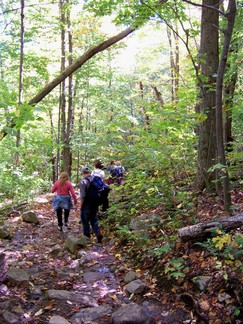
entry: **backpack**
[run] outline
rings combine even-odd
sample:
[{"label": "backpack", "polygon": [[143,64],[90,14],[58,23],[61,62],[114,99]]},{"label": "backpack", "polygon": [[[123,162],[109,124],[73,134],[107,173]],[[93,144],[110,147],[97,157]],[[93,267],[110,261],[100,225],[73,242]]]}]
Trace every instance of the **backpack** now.
[{"label": "backpack", "polygon": [[98,176],[93,176],[89,181],[87,193],[86,197],[89,202],[96,206],[99,206],[103,204],[105,200],[106,199],[107,199],[109,191],[110,191],[110,187],[104,183],[102,179]]},{"label": "backpack", "polygon": [[118,178],[123,177],[123,167],[121,166],[114,166],[111,171],[111,176],[114,178]]},{"label": "backpack", "polygon": [[116,172],[116,177],[118,178],[123,177],[124,173],[123,175],[123,167],[121,166],[117,166],[115,170]]},{"label": "backpack", "polygon": [[117,168],[116,166],[112,166],[110,169],[110,173],[113,178],[117,177],[116,167]]}]

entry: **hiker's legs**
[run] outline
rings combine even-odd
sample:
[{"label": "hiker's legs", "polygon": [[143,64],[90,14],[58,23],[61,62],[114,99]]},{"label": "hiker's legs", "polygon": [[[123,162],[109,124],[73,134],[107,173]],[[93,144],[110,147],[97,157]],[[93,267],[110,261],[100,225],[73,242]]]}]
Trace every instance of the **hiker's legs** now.
[{"label": "hiker's legs", "polygon": [[66,225],[68,222],[70,210],[65,209],[64,212],[64,221]]},{"label": "hiker's legs", "polygon": [[107,180],[107,184],[109,185],[114,183],[114,178],[109,177]]},{"label": "hiker's legs", "polygon": [[108,197],[107,197],[104,202],[101,209],[102,212],[106,212],[109,207],[109,202]]},{"label": "hiker's legs", "polygon": [[62,227],[63,226],[62,215],[62,209],[60,208],[59,207],[56,211],[56,213],[58,221],[58,226]]},{"label": "hiker's legs", "polygon": [[82,222],[83,232],[83,233],[85,236],[90,238],[90,227],[89,220],[90,214],[88,209],[87,208],[83,208],[80,212],[80,217]]},{"label": "hiker's legs", "polygon": [[90,223],[93,230],[97,238],[99,244],[100,242],[101,244],[102,238],[103,240],[103,235],[101,234],[100,229],[98,224],[97,213],[97,209],[93,209],[95,210],[91,210],[90,217]]},{"label": "hiker's legs", "polygon": [[107,184],[103,191],[102,201],[103,201],[102,207],[101,210],[102,212],[106,212],[109,207],[109,198],[108,200],[109,193],[111,190],[110,186],[108,185]]}]

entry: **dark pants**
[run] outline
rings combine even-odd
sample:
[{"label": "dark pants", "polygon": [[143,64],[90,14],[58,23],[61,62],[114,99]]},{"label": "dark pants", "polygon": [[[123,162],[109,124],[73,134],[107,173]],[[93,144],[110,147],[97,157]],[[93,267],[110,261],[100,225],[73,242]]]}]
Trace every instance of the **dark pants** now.
[{"label": "dark pants", "polygon": [[113,184],[121,185],[123,179],[121,178],[123,177],[110,177],[112,178],[108,178],[107,183],[108,185]]},{"label": "dark pants", "polygon": [[90,226],[92,227],[93,231],[97,237],[100,235],[100,229],[98,223],[97,215],[98,207],[91,207],[88,205],[84,205],[81,211],[79,212],[81,213],[80,217],[82,222],[83,228],[83,233],[85,236],[90,238]]},{"label": "dark pants", "polygon": [[106,212],[107,211],[109,207],[109,203],[108,198],[106,198],[101,208],[102,213],[103,212]]},{"label": "dark pants", "polygon": [[[56,211],[56,213],[58,221],[58,226],[61,226],[59,227],[63,226],[63,224],[62,209],[60,208],[59,207]],[[64,222],[65,224],[68,223],[69,215],[70,210],[64,209]]]}]

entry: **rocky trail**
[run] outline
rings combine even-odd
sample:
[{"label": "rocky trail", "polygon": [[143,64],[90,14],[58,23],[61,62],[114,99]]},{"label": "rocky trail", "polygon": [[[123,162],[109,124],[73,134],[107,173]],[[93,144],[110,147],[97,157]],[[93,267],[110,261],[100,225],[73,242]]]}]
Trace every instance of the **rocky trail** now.
[{"label": "rocky trail", "polygon": [[7,220],[0,230],[0,323],[40,323],[63,324],[95,323],[99,324],[108,323],[120,324],[125,323],[159,323],[193,323],[190,312],[184,309],[183,306],[172,309],[170,305],[165,304],[158,298],[159,294],[154,295],[151,290],[151,283],[146,282],[146,277],[132,269],[121,261],[122,249],[118,254],[114,247],[113,239],[105,238],[101,245],[97,243],[94,236],[89,242],[81,234],[81,227],[78,223],[78,218],[74,211],[71,212],[70,219],[71,228],[63,233],[58,231],[49,196],[39,197],[32,209],[32,213],[25,212],[26,216],[20,211],[10,213]]}]

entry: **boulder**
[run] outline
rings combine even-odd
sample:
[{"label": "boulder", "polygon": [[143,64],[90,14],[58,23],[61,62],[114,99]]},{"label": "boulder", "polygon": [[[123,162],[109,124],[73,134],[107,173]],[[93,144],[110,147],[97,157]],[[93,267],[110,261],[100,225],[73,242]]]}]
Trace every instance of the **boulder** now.
[{"label": "boulder", "polygon": [[25,222],[35,224],[39,224],[40,221],[39,220],[35,212],[33,211],[27,211],[23,213],[22,216],[22,220]]},{"label": "boulder", "polygon": [[129,284],[128,283],[125,287],[127,291],[131,294],[139,294],[144,292],[146,287],[145,286],[141,280],[135,280],[131,281]]},{"label": "boulder", "polygon": [[70,252],[74,254],[78,252],[78,250],[79,250],[87,245],[87,240],[85,236],[81,234],[82,235],[80,235],[76,237],[72,235],[68,236],[65,242],[65,248]]},{"label": "boulder", "polygon": [[122,306],[116,311],[111,315],[109,323],[112,324],[128,324],[126,323],[133,324],[150,324],[155,323],[151,316],[143,307],[138,305],[134,303],[130,303],[132,304]]}]

